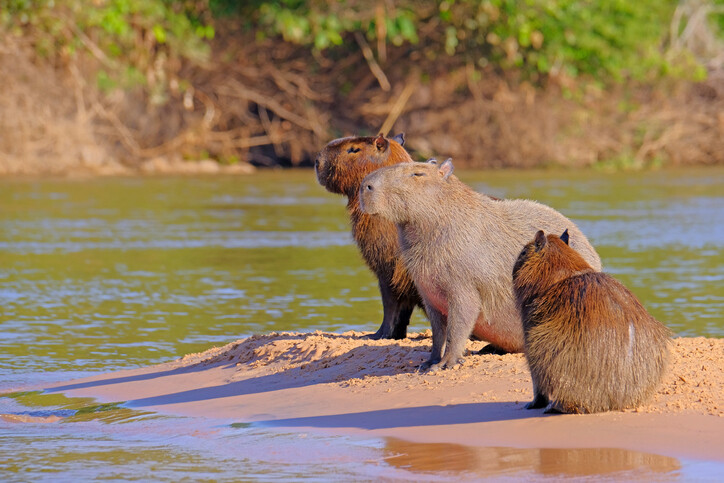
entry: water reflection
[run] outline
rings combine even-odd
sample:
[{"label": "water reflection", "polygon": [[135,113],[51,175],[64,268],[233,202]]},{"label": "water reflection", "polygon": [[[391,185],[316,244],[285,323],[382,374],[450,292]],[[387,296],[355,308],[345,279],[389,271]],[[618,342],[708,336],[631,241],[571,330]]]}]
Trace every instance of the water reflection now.
[{"label": "water reflection", "polygon": [[456,444],[440,443],[414,443],[394,438],[387,438],[385,446],[386,462],[398,468],[421,473],[453,473],[462,476],[477,477],[514,476],[520,477],[545,476],[576,477],[614,475],[622,480],[641,479],[671,475],[681,469],[681,463],[675,458],[629,450],[610,448],[559,449],[555,448],[525,449],[498,447],[473,447]]}]

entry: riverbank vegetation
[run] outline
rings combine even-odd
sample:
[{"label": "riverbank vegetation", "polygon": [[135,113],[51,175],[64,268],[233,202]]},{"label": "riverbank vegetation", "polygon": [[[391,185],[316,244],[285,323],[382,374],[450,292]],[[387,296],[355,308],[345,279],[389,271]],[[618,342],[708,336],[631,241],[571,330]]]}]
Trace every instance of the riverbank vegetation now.
[{"label": "riverbank vegetation", "polygon": [[643,0],[639,2],[551,0],[374,1],[262,0],[241,3],[224,0],[0,0],[0,81],[8,88],[0,101],[0,173],[62,173],[80,170],[111,173],[132,170],[158,171],[185,161],[211,160],[197,166],[309,166],[316,151],[330,139],[343,135],[406,131],[409,146],[420,159],[432,155],[453,156],[460,167],[595,166],[633,168],[671,164],[724,164],[724,3],[719,0]]}]

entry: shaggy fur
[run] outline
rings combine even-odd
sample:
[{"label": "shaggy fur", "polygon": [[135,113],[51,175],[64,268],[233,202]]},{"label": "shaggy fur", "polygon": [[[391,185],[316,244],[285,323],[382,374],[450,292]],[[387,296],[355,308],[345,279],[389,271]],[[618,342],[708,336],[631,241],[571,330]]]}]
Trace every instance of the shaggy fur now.
[{"label": "shaggy fur", "polygon": [[383,304],[383,320],[377,332],[370,336],[374,339],[402,339],[406,337],[407,327],[414,308],[423,304],[399,255],[399,245],[396,227],[391,222],[362,213],[359,207],[358,195],[360,183],[365,176],[382,167],[412,160],[404,147],[404,135],[386,138],[381,135],[377,137],[350,137],[334,140],[322,149],[315,161],[315,170],[319,183],[331,192],[348,197],[347,210],[351,220],[353,236],[367,265],[377,275]]},{"label": "shaggy fur", "polygon": [[454,365],[460,361],[468,338],[472,334],[506,352],[523,352],[524,344],[521,320],[514,301],[511,275],[514,263],[521,248],[540,227],[561,232],[568,227],[573,236],[573,245],[596,269],[600,269],[600,260],[594,249],[573,222],[551,208],[529,200],[496,200],[474,191],[451,174],[453,167],[450,160],[438,166],[436,160],[426,163],[406,163],[380,169],[365,178],[360,188],[363,212],[394,222],[398,228],[402,257],[422,297],[433,332],[433,343],[431,357],[422,367],[436,369]]},{"label": "shaggy fur", "polygon": [[597,272],[574,250],[568,246],[568,232],[559,237],[539,231],[520,253],[513,270],[513,284],[517,303],[522,315],[526,356],[532,377],[535,397],[526,407],[530,409],[545,407],[550,403],[549,412],[588,413],[636,407],[649,398],[661,381],[668,363],[670,331],[650,315],[631,292],[611,276]]}]

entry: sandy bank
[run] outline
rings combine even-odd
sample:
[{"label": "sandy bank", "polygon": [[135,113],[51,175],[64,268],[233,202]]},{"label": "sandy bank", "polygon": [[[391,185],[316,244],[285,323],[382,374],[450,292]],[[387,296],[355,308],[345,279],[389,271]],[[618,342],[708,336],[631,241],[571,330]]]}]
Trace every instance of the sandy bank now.
[{"label": "sandy bank", "polygon": [[[522,405],[533,397],[530,379],[523,355],[468,355],[461,367],[436,374],[419,374],[415,368],[427,358],[431,342],[428,331],[401,341],[373,341],[362,338],[363,333],[276,333],[255,336],[158,366],[109,374],[45,387],[72,396],[92,396],[104,401],[128,401],[129,406],[155,409],[167,413],[213,417],[290,428],[314,428],[323,431],[393,437],[415,442],[452,443],[482,447],[557,448],[620,448],[671,456],[724,461],[724,339],[680,338],[675,340],[672,366],[660,389],[648,405],[630,411],[588,415],[544,415],[541,410],[525,410]],[[469,342],[468,349],[477,350],[485,344]]]}]

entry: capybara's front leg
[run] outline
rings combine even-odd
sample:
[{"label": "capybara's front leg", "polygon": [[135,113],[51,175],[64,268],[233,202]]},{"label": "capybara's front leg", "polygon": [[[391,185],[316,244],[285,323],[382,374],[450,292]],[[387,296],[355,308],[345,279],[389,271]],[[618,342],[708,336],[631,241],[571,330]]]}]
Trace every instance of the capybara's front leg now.
[{"label": "capybara's front leg", "polygon": [[396,317],[393,323],[392,339],[399,340],[407,338],[407,328],[409,325],[411,316],[415,306],[404,302],[399,302],[399,309]]},{"label": "capybara's front leg", "polygon": [[425,306],[426,312],[431,323],[432,335],[432,348],[430,358],[420,366],[420,371],[426,371],[441,361],[442,354],[446,344],[447,321],[447,317],[430,305],[426,303]]},{"label": "capybara's front leg", "polygon": [[376,333],[369,335],[369,338],[376,340],[381,339],[402,339],[406,338],[407,328],[413,308],[399,300],[392,291],[390,284],[380,279],[379,286],[382,297],[383,309],[383,321]]},{"label": "capybara's front leg", "polygon": [[480,312],[480,307],[476,293],[472,293],[470,296],[466,297],[464,295],[453,298],[450,303],[447,324],[445,350],[440,362],[429,368],[433,371],[441,369],[450,368],[456,365],[464,362],[463,357],[466,345]]}]

